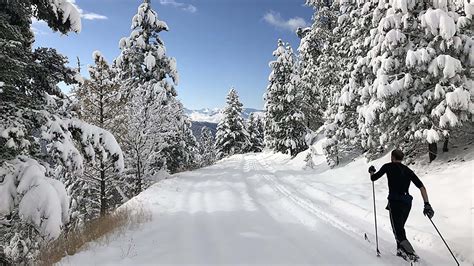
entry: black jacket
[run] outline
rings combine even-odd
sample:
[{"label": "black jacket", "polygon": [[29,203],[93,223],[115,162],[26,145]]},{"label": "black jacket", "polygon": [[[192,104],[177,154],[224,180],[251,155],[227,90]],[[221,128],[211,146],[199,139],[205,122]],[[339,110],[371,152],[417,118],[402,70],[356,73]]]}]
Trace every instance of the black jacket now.
[{"label": "black jacket", "polygon": [[411,203],[412,198],[409,194],[409,186],[412,181],[416,187],[420,188],[424,186],[422,182],[410,168],[406,166],[401,163],[395,162],[391,162],[382,166],[382,168],[371,176],[371,180],[375,181],[382,177],[385,173],[387,176],[389,189],[389,193],[388,200],[406,201]]}]

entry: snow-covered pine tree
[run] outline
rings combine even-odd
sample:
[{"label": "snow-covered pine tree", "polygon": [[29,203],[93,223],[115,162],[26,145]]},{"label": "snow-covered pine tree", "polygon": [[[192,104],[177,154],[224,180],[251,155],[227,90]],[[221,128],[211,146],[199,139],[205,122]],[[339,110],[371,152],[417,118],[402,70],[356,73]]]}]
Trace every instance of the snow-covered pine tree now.
[{"label": "snow-covered pine tree", "polygon": [[377,1],[362,1],[358,2],[350,1],[340,1],[337,23],[332,33],[332,51],[338,62],[337,75],[337,85],[331,87],[332,95],[329,99],[326,114],[325,136],[327,140],[324,144],[324,148],[327,161],[330,166],[334,166],[338,164],[341,158],[346,157],[351,154],[357,155],[361,153],[361,148],[357,122],[359,116],[357,109],[360,105],[360,96],[357,92],[362,84],[360,79],[371,75],[367,72],[367,67],[361,68],[358,62],[369,50],[368,39],[372,25],[372,12],[377,5]]},{"label": "snow-covered pine tree", "polygon": [[[449,136],[449,130],[461,125],[460,121],[469,121],[472,114],[468,107],[472,101],[467,88],[472,87],[472,74],[466,68],[472,67],[469,57],[472,52],[472,37],[466,37],[472,30],[470,15],[473,5],[469,3],[437,1],[432,2],[390,1],[384,4],[379,4],[373,13],[373,21],[379,21],[378,26],[371,31],[371,49],[362,62],[366,65],[371,65],[375,78],[365,76],[365,85],[359,92],[362,104],[359,110],[360,117],[359,124],[363,139],[362,143],[369,151],[368,155],[372,156],[390,147],[405,147],[407,152],[411,153],[419,148],[419,143],[431,143],[431,149],[443,137]],[[455,116],[451,109],[457,110]]]},{"label": "snow-covered pine tree", "polygon": [[295,156],[299,153],[307,148],[305,137],[307,133],[307,129],[305,125],[305,117],[303,111],[303,96],[301,88],[301,80],[297,65],[294,65],[293,72],[290,78],[290,82],[287,86],[286,91],[287,89],[286,101],[283,102],[284,109],[287,116],[285,120],[284,127],[286,138],[283,145],[287,147],[287,151],[291,156]]},{"label": "snow-covered pine tree", "polygon": [[[341,120],[345,118],[344,106],[340,104],[340,99],[343,94],[342,90],[350,75],[350,70],[356,57],[351,53],[353,32],[353,23],[357,16],[355,1],[310,0],[306,3],[314,8],[313,24],[305,33],[300,45],[301,71],[303,88],[311,88],[305,90],[305,102],[311,103],[313,108],[305,109],[305,115],[310,116],[309,121],[319,121],[311,124],[320,126],[325,123],[325,135],[327,139],[324,145],[326,157],[330,166],[338,165],[339,158],[346,150],[339,142],[347,139],[346,133],[351,132],[351,138],[353,130],[349,131],[342,128]],[[314,131],[318,128],[310,127]],[[346,145],[349,151],[350,146]]]},{"label": "snow-covered pine tree", "polygon": [[128,168],[133,171],[137,194],[145,188],[144,179],[157,169],[152,169],[151,165],[157,163],[160,159],[157,151],[162,143],[158,142],[164,138],[157,133],[166,131],[160,127],[162,123],[159,114],[176,94],[174,86],[178,81],[178,76],[176,68],[176,60],[167,56],[165,46],[158,34],[169,29],[166,23],[158,19],[158,14],[151,8],[150,0],[146,0],[139,6],[137,14],[132,18],[132,32],[129,37],[121,38],[119,45],[122,53],[116,60],[116,64],[121,67],[121,73],[129,100],[125,110],[127,117],[127,132],[123,141],[127,156]]},{"label": "snow-covered pine tree", "polygon": [[[30,127],[31,117],[18,117],[18,107],[28,107],[34,109],[42,109],[45,93],[63,96],[56,85],[60,81],[74,83],[74,72],[65,66],[67,60],[53,49],[40,48],[33,51],[34,34],[31,30],[32,17],[45,20],[54,29],[66,33],[71,30],[80,32],[80,18],[71,4],[66,1],[57,1],[57,3],[32,1],[0,1],[0,52],[1,56],[0,77],[0,127],[7,128],[14,125],[18,127]],[[0,139],[0,163],[7,159],[12,159],[20,153],[6,146],[5,137]],[[32,142],[30,133],[14,139],[18,144]]]},{"label": "snow-covered pine tree", "polygon": [[[116,69],[109,65],[107,61],[98,50],[93,53],[94,66],[89,66],[89,72],[90,78],[85,80],[82,84],[73,91],[78,102],[79,110],[79,118],[87,122],[105,129],[117,137],[122,135],[125,129],[123,127],[125,120],[125,116],[121,112],[127,102],[121,93],[122,88]],[[74,200],[85,200],[79,206],[84,207],[83,210],[86,211],[84,219],[96,218],[97,214],[104,215],[109,210],[121,204],[125,199],[120,198],[127,188],[123,183],[120,176],[114,171],[112,158],[103,158],[99,157],[94,159],[90,164],[86,164],[86,169],[83,176],[79,177],[73,184],[76,195],[73,195]],[[86,192],[87,196],[82,195]]]},{"label": "snow-covered pine tree", "polygon": [[270,62],[270,66],[272,70],[269,79],[269,84],[265,96],[265,142],[267,147],[277,152],[287,153],[294,156],[306,148],[306,143],[304,139],[306,132],[302,101],[301,81],[297,72],[296,59],[291,48],[288,44],[284,44],[282,40],[278,40],[278,47],[274,52],[275,61]]},{"label": "snow-covered pine tree", "polygon": [[428,3],[420,4],[413,7],[418,26],[416,32],[409,36],[409,45],[405,63],[408,67],[408,73],[412,78],[409,101],[410,111],[413,115],[413,119],[405,138],[410,146],[417,142],[428,143],[430,160],[435,160],[437,152],[437,142],[445,141],[444,150],[447,151],[447,143],[449,136],[464,125],[468,132],[473,130],[473,122],[474,104],[473,100],[474,90],[473,72],[474,66],[474,42],[473,38],[474,24],[473,20],[474,10],[474,3],[458,1],[441,1],[435,0]]},{"label": "snow-covered pine tree", "polygon": [[332,88],[330,87],[337,85],[337,70],[340,65],[339,59],[335,57],[335,49],[333,45],[335,38],[332,30],[337,26],[338,5],[339,1],[327,0],[307,0],[305,4],[312,7],[316,10],[313,19],[313,23],[311,27],[299,30],[298,34],[301,38],[301,42],[298,49],[299,53],[299,71],[301,78],[301,88],[303,91],[303,109],[306,121],[306,125],[310,130],[315,131],[324,124],[326,120],[325,115]]},{"label": "snow-covered pine tree", "polygon": [[27,93],[37,93],[42,94],[44,90],[51,89],[51,87],[43,88],[36,86],[32,86],[31,81],[32,77],[35,76],[34,84],[38,82],[37,77],[40,73],[35,73],[37,67],[46,66],[39,62],[35,62],[32,49],[32,45],[34,41],[34,35],[30,28],[32,21],[32,17],[46,21],[51,28],[65,34],[70,31],[79,32],[81,29],[80,15],[73,5],[64,0],[50,1],[24,0],[23,1],[16,0],[12,1],[4,1],[0,2],[0,11],[2,15],[0,19],[0,51],[2,54],[2,60],[0,68],[0,74],[2,85],[2,99],[16,97],[20,98]]},{"label": "snow-covered pine tree", "polygon": [[[350,47],[344,47],[348,50],[345,63],[346,67],[341,70],[350,75],[343,75],[341,81],[343,87],[337,100],[337,113],[333,120],[338,129],[336,135],[340,144],[339,151],[342,158],[351,152],[359,152],[363,149],[362,144],[361,135],[359,131],[359,114],[358,109],[361,105],[361,92],[365,90],[365,87],[370,85],[375,77],[375,73],[373,73],[371,62],[365,58],[370,49],[371,35],[371,30],[378,25],[378,21],[382,18],[374,16],[374,11],[379,4],[379,0],[372,0],[370,1],[359,1],[357,6],[349,7],[350,12],[344,19],[339,21],[345,27],[349,27],[345,32],[345,42],[350,43]],[[344,40],[339,43],[344,46]]]},{"label": "snow-covered pine tree", "polygon": [[227,96],[227,106],[223,109],[224,118],[219,123],[217,128],[216,141],[217,158],[219,159],[236,154],[240,154],[245,152],[245,148],[249,146],[249,136],[244,124],[242,116],[242,104],[240,101],[236,90],[232,87]]},{"label": "snow-covered pine tree", "polygon": [[52,49],[38,49],[33,53],[32,46],[34,38],[31,28],[31,18],[35,17],[46,21],[50,27],[65,34],[71,31],[80,31],[80,14],[70,2],[61,0],[48,1],[24,0],[22,1],[0,1],[0,57],[2,61],[0,65],[0,244],[6,255],[15,263],[30,263],[35,257],[40,246],[59,236],[63,227],[69,218],[69,201],[64,184],[57,179],[62,179],[68,174],[82,174],[84,160],[99,156],[106,156],[114,158],[114,167],[118,170],[123,169],[123,158],[120,148],[114,138],[109,132],[76,119],[71,114],[69,101],[56,85],[61,81],[74,82],[73,71],[64,66],[68,61]]},{"label": "snow-covered pine tree", "polygon": [[264,96],[265,104],[265,146],[272,150],[279,150],[278,146],[279,140],[283,139],[284,137],[280,127],[281,125],[281,121],[284,115],[282,102],[284,99],[286,94],[285,85],[289,83],[293,69],[293,63],[294,61],[293,54],[289,52],[282,40],[278,40],[278,48],[273,52],[273,56],[276,57],[276,61],[271,61],[269,65],[272,70],[269,77],[269,85]]},{"label": "snow-covered pine tree", "polygon": [[204,126],[201,130],[200,148],[201,160],[201,166],[205,167],[211,165],[215,162],[216,158],[215,140],[210,128]]},{"label": "snow-covered pine tree", "polygon": [[319,105],[316,83],[317,59],[321,52],[319,48],[318,49],[319,41],[316,31],[311,27],[303,29],[299,29],[297,34],[301,39],[299,49],[298,47],[299,72],[301,76],[301,88],[303,91],[303,97],[302,101],[303,107],[303,112],[305,115],[305,123],[309,130],[314,131],[318,130],[324,123],[324,108]]},{"label": "snow-covered pine tree", "polygon": [[361,104],[358,110],[359,114],[359,128],[362,139],[362,145],[368,152],[368,157],[372,158],[393,147],[403,147],[407,131],[413,118],[409,108],[410,89],[412,85],[412,76],[407,72],[407,68],[404,63],[410,43],[410,38],[415,31],[417,26],[415,14],[415,5],[423,5],[419,3],[403,1],[391,1],[387,3],[381,3],[373,10],[373,20],[378,21],[377,27],[371,30],[371,49],[361,61],[371,65],[372,71],[375,75],[374,79],[370,76],[366,76],[363,82],[364,86],[359,89]]},{"label": "snow-covered pine tree", "polygon": [[247,123],[247,131],[249,135],[250,141],[250,145],[247,149],[247,151],[252,152],[261,152],[264,148],[264,128],[262,119],[254,113],[250,113],[249,119]]},{"label": "snow-covered pine tree", "polygon": [[175,98],[171,98],[167,105],[158,116],[161,123],[160,127],[162,130],[157,134],[161,137],[160,144],[157,150],[160,155],[159,160],[155,167],[166,169],[171,173],[192,169],[198,167],[200,159],[197,140],[193,134],[191,127],[191,122],[184,112],[184,108],[181,102]]},{"label": "snow-covered pine tree", "polygon": [[184,108],[182,108],[182,122],[183,120],[182,127],[182,139],[183,137],[182,143],[184,143],[183,150],[186,156],[185,155],[186,160],[184,161],[183,170],[190,170],[198,168],[200,166],[202,158],[199,152],[199,143],[196,138],[192,130],[192,122],[190,118],[184,114]]},{"label": "snow-covered pine tree", "polygon": [[315,165],[313,159],[313,154],[310,150],[307,155],[304,161],[305,161],[305,169],[314,169]]}]

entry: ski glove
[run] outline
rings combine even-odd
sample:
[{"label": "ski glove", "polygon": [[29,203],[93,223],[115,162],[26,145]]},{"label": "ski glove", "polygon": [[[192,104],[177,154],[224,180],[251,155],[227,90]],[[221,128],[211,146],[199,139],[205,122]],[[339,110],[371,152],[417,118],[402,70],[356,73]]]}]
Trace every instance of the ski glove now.
[{"label": "ski glove", "polygon": [[369,174],[370,172],[371,174],[376,172],[376,170],[374,166],[370,166],[368,170]]},{"label": "ski glove", "polygon": [[433,209],[429,203],[425,203],[424,206],[423,214],[429,218],[433,218],[434,214],[434,210]]}]

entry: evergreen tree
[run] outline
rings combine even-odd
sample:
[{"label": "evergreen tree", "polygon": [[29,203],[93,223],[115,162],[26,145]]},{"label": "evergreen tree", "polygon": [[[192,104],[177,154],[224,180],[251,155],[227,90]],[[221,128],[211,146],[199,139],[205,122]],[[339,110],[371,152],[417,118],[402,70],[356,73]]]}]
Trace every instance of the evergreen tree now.
[{"label": "evergreen tree", "polygon": [[[360,105],[360,96],[357,91],[361,77],[358,66],[358,61],[361,57],[366,55],[369,49],[366,40],[370,32],[372,17],[368,16],[375,7],[376,3],[372,1],[360,2],[358,6],[354,1],[343,1],[338,6],[339,10],[335,27],[332,32],[331,41],[330,46],[334,48],[327,52],[332,52],[338,63],[335,76],[337,78],[336,85],[331,86],[329,99],[326,111],[325,135],[327,140],[324,144],[324,148],[327,161],[330,166],[336,166],[339,162],[340,158],[346,157],[350,154],[360,154],[362,149],[360,143],[357,123],[359,115],[356,108]],[[362,75],[370,75],[368,72]]]},{"label": "evergreen tree", "polygon": [[183,151],[186,155],[183,170],[190,170],[198,168],[201,164],[202,156],[199,152],[199,144],[192,130],[192,123],[191,119],[184,114],[184,109],[183,107],[182,118],[183,122],[182,127],[183,147]]},{"label": "evergreen tree", "polygon": [[215,141],[213,135],[211,131],[208,127],[203,127],[201,130],[200,148],[201,160],[201,166],[207,166],[211,165],[215,162],[216,158]]},{"label": "evergreen tree", "polygon": [[277,152],[289,153],[294,156],[306,148],[304,137],[306,133],[302,102],[301,82],[295,63],[295,57],[291,48],[279,40],[277,49],[273,54],[277,59],[269,64],[272,69],[269,79],[269,83],[265,97],[265,107],[266,111],[265,116],[265,140],[267,147]]},{"label": "evergreen tree", "polygon": [[217,158],[221,159],[225,157],[243,153],[249,144],[249,136],[244,124],[242,116],[242,104],[236,91],[233,87],[227,95],[227,105],[223,111],[224,117],[219,123],[217,129],[216,142]]},{"label": "evergreen tree", "polygon": [[132,32],[129,37],[121,38],[119,45],[122,51],[120,55],[116,60],[116,64],[121,67],[121,76],[124,81],[128,102],[125,109],[127,131],[124,137],[123,141],[127,156],[128,168],[134,173],[135,189],[137,194],[146,187],[145,178],[152,175],[157,169],[152,166],[163,160],[158,152],[163,144],[159,141],[165,139],[166,129],[159,127],[163,124],[163,116],[158,115],[162,112],[166,112],[166,108],[176,95],[174,86],[178,81],[175,59],[167,56],[164,44],[159,35],[163,30],[167,31],[168,27],[165,22],[159,20],[157,14],[151,7],[150,0],[146,0],[138,7],[138,13],[132,18]]},{"label": "evergreen tree", "polygon": [[322,103],[318,100],[319,96],[317,90],[316,83],[317,59],[320,54],[318,47],[319,41],[317,34],[313,27],[303,29],[299,29],[297,34],[301,38],[300,45],[298,49],[299,71],[301,78],[301,89],[303,90],[302,107],[303,112],[305,115],[305,124],[309,130],[316,131],[324,124],[324,107],[320,105]]},{"label": "evergreen tree", "polygon": [[250,145],[247,150],[250,152],[260,152],[263,150],[264,146],[264,128],[262,120],[257,116],[253,113],[251,113],[249,117],[249,119],[247,123],[247,131],[249,135],[250,141]]},{"label": "evergreen tree", "polygon": [[79,32],[81,26],[79,13],[72,4],[64,0],[48,1],[24,0],[0,1],[0,181],[0,244],[6,255],[15,264],[30,263],[38,253],[38,249],[47,242],[58,237],[69,219],[69,202],[63,181],[69,176],[82,173],[84,161],[96,157],[106,156],[113,158],[115,170],[123,169],[123,160],[121,150],[109,132],[76,119],[70,107],[70,102],[57,86],[58,82],[76,83],[74,71],[66,67],[67,60],[53,49],[41,48],[32,51],[34,37],[30,28],[32,17],[46,21],[51,28],[65,34],[71,31]]},{"label": "evergreen tree", "polygon": [[[369,150],[369,156],[373,156],[392,147],[404,147],[410,153],[417,149],[420,142],[434,143],[440,140],[442,135],[449,136],[449,130],[462,124],[457,122],[468,121],[470,115],[467,107],[471,101],[466,89],[471,85],[470,73],[461,68],[462,62],[469,68],[468,52],[465,47],[472,43],[472,39],[463,34],[463,28],[471,23],[463,11],[455,5],[436,1],[432,3],[422,2],[409,2],[401,1],[379,6],[374,10],[374,18],[380,18],[378,25],[371,32],[371,49],[363,60],[372,66],[372,72],[376,74],[373,80],[366,80],[366,86],[360,90],[362,104],[359,110],[360,117],[359,124],[363,139],[362,145]],[[455,105],[456,115],[450,109]],[[452,102],[448,104],[449,99],[457,99]],[[459,18],[457,26],[454,22]]]},{"label": "evergreen tree", "polygon": [[329,103],[335,89],[334,87],[339,85],[338,78],[338,71],[341,67],[343,63],[337,55],[337,51],[334,43],[338,40],[338,36],[334,34],[334,30],[337,24],[338,6],[339,1],[327,0],[307,0],[306,4],[314,8],[315,12],[313,19],[313,23],[311,27],[300,31],[299,35],[302,39],[299,47],[300,57],[299,71],[301,78],[301,88],[303,91],[303,96],[302,100],[306,123],[305,123],[310,130],[315,131],[327,121],[326,112]]},{"label": "evergreen tree", "polygon": [[[2,60],[0,68],[0,79],[3,84],[1,92],[3,101],[15,99],[15,100],[24,99],[33,94],[40,95],[45,91],[51,94],[59,92],[54,86],[36,86],[40,83],[45,84],[38,80],[42,78],[37,71],[46,69],[53,64],[57,66],[61,66],[62,59],[60,55],[48,53],[55,50],[41,49],[33,54],[32,47],[34,40],[34,35],[31,29],[32,17],[46,21],[51,28],[64,34],[66,34],[71,31],[78,32],[81,30],[81,23],[79,13],[70,3],[65,0],[51,1],[27,0],[0,1],[0,52],[2,55]],[[57,63],[53,60],[41,60],[41,58],[51,58],[52,56],[59,60]],[[46,76],[53,79],[52,74]],[[62,71],[57,71],[58,74]]]},{"label": "evergreen tree", "polygon": [[165,169],[172,173],[174,173],[195,168],[199,166],[198,146],[197,141],[192,132],[190,119],[185,114],[183,104],[177,100],[173,98],[166,107],[162,111],[159,115],[160,127],[162,130],[156,134],[162,139],[159,141],[160,145],[157,151],[160,155],[159,163],[154,166]]},{"label": "evergreen tree", "polygon": [[367,76],[365,82],[365,86],[358,92],[361,96],[359,127],[362,138],[362,146],[368,150],[368,157],[372,158],[392,147],[399,147],[410,121],[410,113],[407,107],[411,79],[410,75],[405,75],[406,68],[403,62],[406,55],[408,40],[407,35],[414,30],[415,25],[410,22],[414,19],[412,11],[404,14],[401,10],[390,5],[378,5],[374,11],[374,17],[380,17],[379,23],[371,32],[371,49],[363,60],[371,65],[375,77]]},{"label": "evergreen tree", "polygon": [[344,63],[347,67],[342,70],[347,72],[341,80],[343,86],[339,96],[336,100],[337,113],[334,118],[333,122],[338,128],[334,136],[337,140],[339,153],[338,156],[342,157],[346,156],[350,153],[360,154],[363,149],[361,143],[361,135],[358,122],[359,116],[358,109],[361,104],[361,92],[365,86],[372,82],[367,81],[375,78],[371,64],[364,59],[370,49],[370,33],[373,26],[378,24],[378,19],[373,12],[378,5],[378,1],[368,1],[364,2],[360,2],[358,6],[350,6],[345,10],[352,10],[343,21],[342,27],[346,29],[344,40],[341,40],[341,44],[344,45],[344,41],[350,43],[350,47],[345,47],[349,52],[345,55],[347,58]]},{"label": "evergreen tree", "polygon": [[413,115],[410,125],[404,137],[407,146],[411,146],[415,143],[420,142],[429,145],[430,160],[435,160],[437,152],[437,142],[445,140],[444,151],[448,148],[447,142],[450,135],[462,126],[471,131],[473,127],[473,103],[472,93],[474,86],[473,76],[474,60],[474,42],[472,38],[474,29],[473,15],[470,11],[468,2],[455,2],[451,3],[440,1],[434,1],[427,3],[405,7],[401,7],[402,11],[413,12],[418,21],[418,26],[413,36],[409,36],[409,45],[405,62],[408,67],[408,74],[411,78],[410,94],[409,101],[410,111]]},{"label": "evergreen tree", "polygon": [[443,1],[355,1],[308,0],[307,4],[316,9],[312,27],[298,30],[297,34],[301,37],[299,70],[301,77],[301,87],[304,91],[303,110],[306,115],[306,124],[313,132],[323,121],[327,140],[324,146],[329,165],[335,166],[341,158],[367,151],[366,155],[371,159],[393,147],[402,147],[409,155],[420,150],[420,144],[429,143],[431,159],[435,158],[438,141],[445,140],[443,150],[447,150],[447,138],[461,127],[472,129],[472,99],[470,91],[472,87],[472,32],[472,4],[460,1],[449,2]]},{"label": "evergreen tree", "polygon": [[304,161],[305,161],[305,169],[314,169],[315,165],[313,159],[313,154],[310,150],[307,155]]},{"label": "evergreen tree", "polygon": [[[121,94],[121,85],[117,74],[117,70],[110,66],[100,52],[96,51],[93,55],[95,65],[89,67],[89,71],[90,79],[86,79],[74,92],[80,107],[79,116],[82,120],[108,130],[115,136],[120,136],[123,132],[124,117],[121,112],[127,102]],[[74,191],[80,194],[72,196],[75,198],[87,198],[88,200],[84,204],[88,205],[86,219],[95,218],[94,210],[100,212],[100,215],[104,215],[106,211],[122,203],[121,196],[117,190],[121,187],[124,189],[121,178],[115,172],[113,168],[113,160],[110,158],[103,158],[100,160],[96,159],[90,164],[86,164],[87,169],[82,180],[76,180],[83,185],[74,184],[78,189]],[[87,196],[83,196],[84,192]]]}]

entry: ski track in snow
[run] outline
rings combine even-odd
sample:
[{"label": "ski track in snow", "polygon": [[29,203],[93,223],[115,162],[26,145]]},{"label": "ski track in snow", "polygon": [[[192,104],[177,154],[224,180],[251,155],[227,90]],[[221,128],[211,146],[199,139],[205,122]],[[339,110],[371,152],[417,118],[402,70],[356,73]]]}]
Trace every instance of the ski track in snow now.
[{"label": "ski track in snow", "polygon": [[[410,265],[394,255],[394,243],[390,234],[381,232],[380,247],[382,258],[376,258],[373,232],[366,232],[357,224],[365,221],[353,220],[332,210],[326,203],[306,194],[305,187],[324,193],[316,187],[297,179],[284,180],[271,165],[272,162],[261,155],[251,154],[234,156],[220,162],[214,166],[191,172],[179,174],[174,178],[162,181],[127,203],[130,207],[142,205],[153,213],[152,220],[136,229],[114,237],[106,244],[95,243],[76,255],[63,259],[60,265],[243,265]],[[424,251],[421,256],[429,255],[431,261],[422,261],[421,265],[451,265],[450,261]],[[371,243],[363,238],[366,233]]]}]

